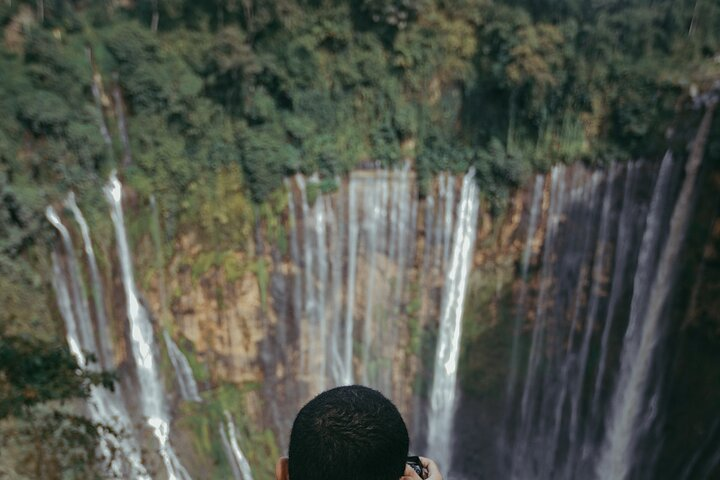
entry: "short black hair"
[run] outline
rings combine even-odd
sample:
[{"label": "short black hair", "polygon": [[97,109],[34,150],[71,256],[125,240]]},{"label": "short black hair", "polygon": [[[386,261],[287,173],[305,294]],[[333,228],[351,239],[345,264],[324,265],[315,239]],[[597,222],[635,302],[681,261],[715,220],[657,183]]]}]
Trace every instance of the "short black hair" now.
[{"label": "short black hair", "polygon": [[321,393],[302,408],[295,419],[291,432],[289,448],[289,480],[398,480],[403,474],[409,446],[409,438],[406,426],[395,405],[378,391],[363,386],[356,385],[335,388]]}]

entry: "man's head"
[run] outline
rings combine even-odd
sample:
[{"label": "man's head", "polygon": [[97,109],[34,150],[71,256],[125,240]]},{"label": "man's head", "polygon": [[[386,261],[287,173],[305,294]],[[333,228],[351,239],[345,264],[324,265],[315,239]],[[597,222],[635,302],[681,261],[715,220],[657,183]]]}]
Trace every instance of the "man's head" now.
[{"label": "man's head", "polygon": [[409,444],[408,432],[404,422],[396,407],[379,392],[363,386],[348,386],[331,389],[317,396],[302,408],[295,419],[292,429],[289,448],[289,461],[283,459],[279,462],[277,472],[278,480],[307,480],[396,480],[403,475]]}]

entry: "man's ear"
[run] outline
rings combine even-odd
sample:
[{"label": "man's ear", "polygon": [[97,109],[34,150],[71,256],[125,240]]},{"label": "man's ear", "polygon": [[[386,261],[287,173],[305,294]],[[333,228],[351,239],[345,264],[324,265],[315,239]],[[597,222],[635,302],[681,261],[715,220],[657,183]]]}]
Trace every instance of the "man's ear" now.
[{"label": "man's ear", "polygon": [[275,472],[276,476],[276,480],[289,480],[289,471],[288,467],[289,463],[287,457],[282,457],[277,460]]}]

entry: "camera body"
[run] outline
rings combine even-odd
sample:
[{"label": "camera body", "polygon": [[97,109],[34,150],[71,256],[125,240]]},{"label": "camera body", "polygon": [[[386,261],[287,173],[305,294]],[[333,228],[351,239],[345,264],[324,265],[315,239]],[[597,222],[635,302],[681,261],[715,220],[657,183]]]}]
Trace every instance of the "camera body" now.
[{"label": "camera body", "polygon": [[418,456],[408,456],[406,463],[423,479],[427,478],[427,471],[423,466]]}]

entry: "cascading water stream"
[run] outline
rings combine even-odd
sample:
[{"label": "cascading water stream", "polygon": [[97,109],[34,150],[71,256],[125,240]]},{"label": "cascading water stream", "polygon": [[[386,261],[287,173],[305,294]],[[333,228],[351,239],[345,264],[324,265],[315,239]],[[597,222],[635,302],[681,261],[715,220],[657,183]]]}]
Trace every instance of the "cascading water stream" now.
[{"label": "cascading water stream", "polygon": [[[95,346],[92,323],[89,308],[89,304],[85,293],[80,275],[80,271],[71,238],[69,232],[55,211],[51,206],[46,209],[46,217],[50,222],[58,231],[61,237],[68,265],[70,285],[70,292],[72,300],[70,304],[75,318],[75,330],[79,343],[79,347],[83,350],[95,353],[99,351]],[[93,364],[85,365],[84,360],[81,366],[97,371],[97,366]]]},{"label": "cascading water stream", "polygon": [[[326,196],[323,199],[327,219],[329,234],[329,258],[330,266],[328,310],[327,340],[328,362],[330,371],[328,373],[334,385],[343,385],[343,379],[344,364],[341,353],[342,339],[341,312],[342,306],[342,290],[341,286],[343,282],[342,273],[342,249],[343,243],[339,225],[330,197]],[[338,202],[338,217],[342,218],[342,212],[340,202]]]},{"label": "cascading water stream", "polygon": [[[609,247],[610,224],[611,210],[615,182],[618,170],[617,164],[613,163],[608,174],[602,205],[600,224],[597,242],[594,253],[593,265],[591,274],[592,282],[590,289],[590,296],[586,320],[576,370],[574,374],[575,380],[571,386],[569,385],[571,397],[569,436],[570,451],[569,458],[575,458],[579,453],[582,442],[579,440],[580,434],[580,404],[590,352],[590,345],[596,322],[602,292],[604,275]],[[576,462],[567,461],[565,467],[564,478],[573,478]]]},{"label": "cascading water stream", "polygon": [[[657,347],[664,329],[662,323],[663,313],[674,283],[677,261],[681,251],[690,220],[696,181],[716,104],[714,102],[706,111],[695,139],[692,151],[685,167],[685,177],[670,219],[668,236],[662,249],[648,292],[648,297],[652,299],[645,308],[641,327],[631,315],[622,355],[621,373],[613,398],[610,421],[596,471],[599,479],[609,478],[624,480],[629,476],[633,466],[633,458],[638,440],[636,431],[643,430],[641,424],[648,420],[643,417],[643,410],[649,410],[652,415],[653,410],[645,398],[649,388],[651,369]],[[663,162],[658,184],[661,184],[664,164],[673,162],[669,152]]]},{"label": "cascading water stream", "polygon": [[[629,469],[626,455],[631,455],[636,437],[632,430],[638,427],[630,417],[634,415],[631,410],[638,408],[644,397],[644,391],[628,390],[630,378],[626,374],[627,369],[634,369],[632,365],[639,354],[638,349],[642,340],[638,335],[641,322],[646,322],[646,310],[658,302],[658,298],[650,296],[654,276],[657,270],[657,254],[660,248],[663,206],[669,192],[673,161],[672,156],[668,153],[663,160],[654,191],[642,240],[634,283],[629,320],[624,340],[620,371],[621,375],[616,388],[616,398],[620,396],[621,401],[634,403],[629,409],[621,407],[628,417],[623,418],[623,422],[610,427],[608,442],[614,446],[620,445],[629,452],[622,453],[617,450],[609,454],[606,447],[603,451],[603,456],[599,463],[598,475],[610,474],[613,478],[624,479],[629,472],[617,464],[621,463]],[[607,457],[622,457],[626,460],[611,460]],[[625,399],[626,392],[631,396]]]},{"label": "cascading water stream", "polygon": [[360,229],[358,222],[357,199],[357,186],[354,182],[350,182],[349,186],[348,201],[348,264],[345,320],[344,328],[342,332],[343,340],[342,375],[342,384],[352,384],[354,379],[353,366],[353,341],[354,319],[355,292],[357,269],[357,262],[358,242]]},{"label": "cascading water stream", "polygon": [[[315,258],[317,286],[316,290],[317,294],[313,323],[313,338],[318,339],[321,344],[320,362],[318,367],[323,379],[328,379],[328,336],[327,299],[332,296],[328,294],[328,290],[332,291],[332,285],[328,285],[328,268],[327,241],[326,233],[327,227],[326,221],[325,202],[318,197],[312,209],[314,232],[314,239],[316,243]],[[324,381],[318,385],[320,390],[324,390],[327,385]]]},{"label": "cascading water stream", "polygon": [[104,190],[107,199],[111,206],[111,217],[115,230],[118,254],[120,262],[130,333],[132,355],[134,360],[138,379],[138,393],[141,410],[159,445],[159,450],[170,480],[178,479],[182,480],[189,479],[189,475],[177,457],[170,443],[169,409],[166,403],[166,398],[156,358],[153,328],[147,311],[140,301],[133,277],[132,259],[125,230],[122,203],[122,186],[114,171]]},{"label": "cascading water stream", "polygon": [[[598,440],[592,429],[594,415],[589,387],[595,382],[587,378],[593,341],[597,317],[605,318],[601,346],[605,351],[610,337],[608,324],[619,301],[628,264],[633,264],[628,257],[635,231],[643,225],[629,220],[642,211],[643,200],[633,197],[633,183],[639,164],[630,164],[626,170],[620,218],[612,214],[617,190],[614,185],[620,177],[620,169],[613,165],[608,173],[596,171],[592,173],[575,168],[569,188],[565,186],[567,172],[556,166],[551,173],[550,196],[536,296],[531,341],[522,397],[518,403],[511,398],[506,402],[508,426],[517,423],[509,438],[500,444],[511,458],[508,476],[519,480],[561,478],[570,479],[591,475],[592,453],[599,449]],[[672,165],[666,164],[656,185],[655,197],[668,199],[670,184],[666,180]],[[613,276],[608,299],[604,299],[603,291],[612,257],[611,252],[615,255]],[[652,269],[653,256],[651,252],[644,261],[638,263],[638,271]],[[521,287],[519,306],[525,301]],[[661,210],[661,204],[656,201],[658,214]],[[635,295],[643,295],[640,287]]]},{"label": "cascading water stream", "polygon": [[311,391],[319,392],[325,387],[352,383],[355,378],[354,351],[355,325],[360,325],[360,375],[366,383],[386,392],[393,390],[392,370],[387,367],[392,361],[398,322],[394,319],[402,312],[406,271],[415,238],[408,230],[414,228],[417,202],[410,170],[408,166],[397,171],[353,172],[345,185],[341,184],[337,195],[319,195],[310,205],[308,191],[317,188],[317,179],[297,176],[288,185],[290,261],[299,266],[292,272],[292,291],[288,292],[301,315],[295,320],[300,326],[302,340],[299,349],[303,377],[313,378]]},{"label": "cascading water stream", "polygon": [[[518,298],[515,312],[528,312],[533,330],[526,334],[516,324],[509,361],[505,420],[500,443],[500,476],[521,480],[537,480],[589,478],[625,480],[655,468],[658,449],[651,440],[662,426],[663,378],[656,378],[654,372],[661,371],[660,343],[666,330],[663,320],[689,219],[700,154],[691,153],[681,189],[672,181],[679,176],[669,152],[658,164],[640,161],[592,172],[577,166],[567,170],[556,166],[551,173],[547,214],[536,228],[537,178],[527,212],[528,231],[520,257]],[[529,275],[530,243],[536,229],[545,231],[537,274]],[[514,375],[522,376],[522,393],[514,394]],[[518,357],[527,359],[525,372],[517,368]],[[701,456],[712,463],[712,452],[705,451]],[[648,187],[639,181],[643,178],[655,179]],[[526,335],[530,342],[527,349],[521,346]]]},{"label": "cascading water stream", "polygon": [[456,406],[457,373],[460,345],[463,309],[475,242],[475,236],[479,204],[479,197],[473,171],[464,176],[458,212],[450,264],[444,284],[442,306],[436,352],[428,427],[428,449],[446,472],[451,472],[452,428]]},{"label": "cascading water stream", "polygon": [[92,78],[91,83],[91,90],[95,105],[96,114],[99,128],[104,141],[107,146],[112,146],[112,138],[109,132],[105,119],[102,96],[103,96],[102,87],[102,79],[99,72],[97,71],[92,47],[86,46],[86,52],[87,58],[91,67]]},{"label": "cascading water stream", "polygon": [[[321,372],[314,376],[316,383],[314,389],[318,391],[323,391],[326,382],[324,363],[325,356],[324,345],[325,337],[318,337],[317,329],[321,311],[325,307],[320,305],[317,296],[317,288],[324,289],[325,284],[317,284],[315,264],[318,258],[317,248],[320,242],[317,238],[317,230],[314,226],[312,221],[306,221],[302,223],[303,253],[303,261],[302,266],[304,277],[304,291],[302,311],[304,321],[301,325],[301,335],[307,348],[302,348],[301,358],[305,358],[304,375],[309,376],[314,372]],[[304,177],[297,175],[296,181],[301,197],[302,219],[311,219],[310,207],[307,194],[306,185]],[[313,218],[318,219],[317,213]]]},{"label": "cascading water stream", "polygon": [[[406,408],[422,408],[408,389],[415,367],[402,361],[402,354],[419,342],[422,329],[431,327],[441,316],[446,333],[444,339],[448,349],[441,357],[446,365],[439,369],[446,378],[436,381],[436,398],[454,393],[438,393],[444,389],[454,389],[459,343],[459,325],[474,244],[479,199],[473,173],[467,174],[460,190],[458,178],[442,173],[429,189],[430,197],[421,204],[410,164],[394,170],[369,170],[352,172],[346,180],[339,181],[336,193],[310,196],[320,188],[316,179],[297,175],[288,181],[288,258],[294,267],[288,270],[283,302],[293,304],[294,320],[301,332],[297,347],[297,356],[300,360],[294,380],[307,389],[307,398],[319,392],[322,388],[351,383],[357,379],[381,391]],[[436,436],[439,442],[450,440],[453,406],[440,399],[436,406],[442,417]],[[423,235],[422,249],[415,247]]]},{"label": "cascading water stream", "polygon": [[170,336],[167,330],[163,330],[163,335],[170,359],[176,375],[181,396],[183,400],[195,402],[201,402],[202,400],[199,394],[198,387],[188,360],[180,349]]},{"label": "cascading water stream", "polygon": [[253,480],[251,468],[244,454],[239,446],[237,435],[236,427],[231,415],[228,411],[223,411],[226,420],[224,426],[221,422],[218,427],[225,452],[231,466],[235,480]]},{"label": "cascading water stream", "polygon": [[[577,363],[577,352],[573,349],[578,328],[584,293],[585,276],[589,270],[590,258],[593,251],[590,247],[591,229],[585,229],[578,242],[581,246],[581,254],[577,257],[578,275],[577,273],[578,282],[571,308],[571,316],[569,337],[567,343],[565,355],[560,367],[560,390],[557,398],[553,399],[555,411],[553,417],[553,425],[544,425],[545,431],[542,435],[549,440],[545,457],[542,476],[546,477],[550,475],[559,446],[563,412],[568,395],[574,397],[580,393],[576,390],[570,390],[571,379]],[[598,186],[601,175],[599,171],[592,175],[590,182],[590,189],[581,189],[581,194],[573,200],[578,201],[583,205],[589,204],[591,213],[597,211]]]},{"label": "cascading water stream", "polygon": [[564,168],[557,166],[552,169],[547,225],[545,231],[543,258],[539,281],[540,285],[532,333],[531,347],[528,358],[528,362],[520,405],[519,420],[513,451],[511,473],[510,477],[514,479],[524,477],[526,467],[525,462],[532,438],[533,419],[533,405],[537,396],[534,392],[542,351],[545,333],[544,305],[548,296],[552,266],[551,247],[554,243],[560,219],[565,191],[564,176]]},{"label": "cascading water stream", "polygon": [[[664,299],[670,296],[675,265],[688,220],[694,175],[690,163],[678,196],[672,156],[667,155],[659,165],[641,161],[594,171],[581,167],[554,167],[548,176],[538,175],[525,196],[527,229],[514,239],[519,258],[515,308],[510,317],[505,407],[499,443],[502,477],[520,480],[634,478],[639,468],[654,464],[652,446],[645,446],[661,425],[664,388],[653,372],[661,367],[657,349],[663,332]],[[335,193],[319,193],[319,179],[297,176],[288,180],[288,250],[271,250],[278,281],[272,295],[285,294],[277,310],[287,313],[286,333],[265,339],[267,371],[275,375],[262,394],[270,398],[279,390],[299,404],[322,389],[362,379],[392,398],[415,416],[414,430],[427,433],[427,451],[449,476],[464,473],[453,468],[454,418],[458,400],[457,374],[464,300],[473,260],[479,199],[472,171],[461,180],[443,173],[433,181],[422,201],[408,165],[393,171],[356,171],[338,183]],[[69,231],[51,208],[46,217],[60,233],[62,253],[53,255],[53,284],[72,352],[80,365],[86,365],[86,352],[97,352],[102,368],[116,367],[101,280],[87,223],[71,194],[65,203],[82,233],[85,266],[76,258]],[[122,210],[122,187],[114,174],[105,189],[111,209],[127,307],[129,347],[137,372],[136,406],[146,419],[170,478],[189,479],[170,442],[170,413],[161,379],[152,323],[135,287]],[[113,475],[148,478],[133,436],[121,439],[101,436],[99,447]],[[418,354],[418,334],[433,328],[439,323],[428,410],[424,416],[420,396],[408,386],[421,374],[408,358]],[[90,419],[134,434],[122,395],[94,387],[87,402]],[[188,360],[165,330],[164,339],[183,400],[201,401]],[[218,429],[236,479],[248,480],[252,474],[239,447],[235,425],[228,414]],[[709,476],[720,458],[712,444],[676,472],[687,478]],[[266,407],[283,420],[292,408],[280,403]],[[264,326],[279,333],[278,319],[269,316]],[[87,267],[88,283],[86,289],[81,266]],[[640,179],[655,179],[647,187]]]},{"label": "cascading water stream", "polygon": [[[290,260],[293,268],[290,280],[292,287],[292,318],[295,331],[302,335],[302,318],[303,308],[302,285],[302,277],[301,273],[302,259],[300,254],[297,213],[296,211],[294,197],[289,180],[285,180],[285,184],[288,191],[288,219],[290,234]],[[305,353],[303,349],[299,350],[299,364],[302,366],[305,362]]]},{"label": "cascading water stream", "polygon": [[[499,440],[499,450],[502,452],[506,451],[509,443],[513,424],[512,419],[509,415],[516,400],[516,391],[520,364],[521,346],[521,330],[527,310],[528,284],[528,275],[534,240],[537,232],[545,183],[545,176],[536,174],[531,202],[527,233],[522,254],[520,272],[521,282],[519,296],[514,308],[513,330],[510,367],[505,394],[505,417],[502,423],[503,427]],[[507,459],[500,457],[498,461],[502,469]]]},{"label": "cascading water stream", "polygon": [[72,213],[80,228],[85,252],[90,274],[96,318],[98,324],[97,333],[97,339],[100,347],[98,351],[103,368],[108,369],[114,368],[114,354],[111,340],[111,334],[107,319],[104,302],[104,293],[100,275],[91,240],[89,227],[81,211],[76,203],[74,193],[71,192],[66,199],[65,205]]},{"label": "cascading water stream", "polygon": [[[46,210],[46,217],[59,232],[63,241],[64,255],[67,262],[67,272],[63,272],[60,259],[56,253],[52,254],[53,275],[52,280],[60,313],[65,323],[68,345],[78,364],[92,370],[98,370],[95,366],[87,362],[85,352],[95,353],[99,350],[93,335],[87,333],[83,339],[80,335],[80,331],[93,332],[93,327],[89,311],[82,311],[88,304],[84,292],[80,290],[81,274],[75,255],[71,238],[68,231],[53,208],[49,206]],[[102,456],[108,464],[109,471],[118,477],[125,476],[138,479],[149,479],[147,472],[142,464],[138,447],[132,435],[127,437],[114,435],[99,428],[99,449]],[[92,386],[86,403],[90,417],[93,422],[110,427],[121,435],[134,433],[118,387],[117,385],[115,393],[97,386]],[[81,213],[70,196],[77,218],[83,218]],[[71,299],[66,278],[70,278],[71,288],[74,292]],[[83,232],[84,239],[89,240],[89,232]],[[89,256],[92,251],[86,243],[86,250]],[[94,254],[90,263],[92,269]],[[113,454],[114,450],[121,454]]]},{"label": "cascading water stream", "polygon": [[538,220],[542,198],[544,185],[544,176],[538,174],[535,179],[530,213],[528,230],[521,260],[521,279],[522,281],[517,308],[514,319],[510,373],[507,385],[506,396],[508,403],[513,401],[517,378],[520,350],[519,345],[522,320],[526,308],[528,287],[527,280],[530,260],[532,252],[532,246],[538,225]]},{"label": "cascading water stream", "polygon": [[[600,350],[600,357],[593,390],[593,395],[590,412],[591,421],[599,416],[600,396],[607,363],[607,357],[610,338],[614,317],[624,285],[626,267],[629,262],[632,232],[635,219],[644,217],[637,206],[631,201],[636,187],[637,174],[639,166],[637,163],[631,163],[627,168],[623,191],[623,198],[619,221],[617,237],[615,244],[615,255],[610,294],[605,317]],[[583,454],[583,458],[588,455],[592,448],[585,446]],[[592,429],[598,425],[591,425]],[[586,442],[591,440],[587,437]]]},{"label": "cascading water stream", "polygon": [[[363,323],[362,348],[362,380],[365,385],[376,385],[371,380],[371,370],[375,370],[376,364],[372,363],[372,358],[371,354],[375,341],[373,334],[376,317],[375,306],[375,289],[377,272],[378,252],[382,252],[384,246],[382,242],[387,225],[386,224],[387,183],[383,181],[369,182],[364,187],[363,204],[364,216],[365,255],[368,260],[368,271],[366,287],[365,308]],[[380,172],[381,177],[386,172]]]}]

